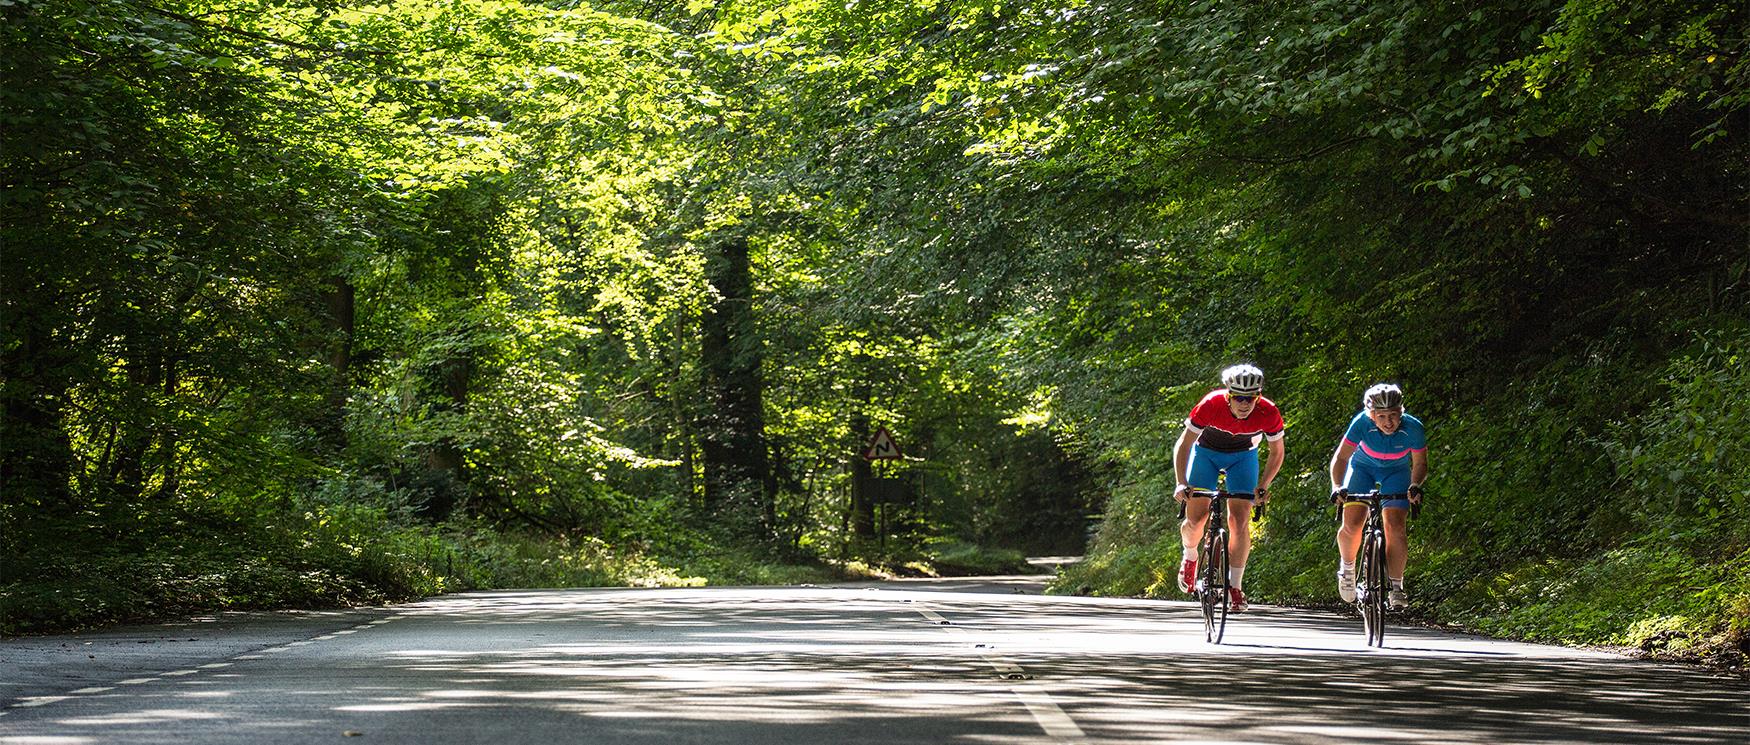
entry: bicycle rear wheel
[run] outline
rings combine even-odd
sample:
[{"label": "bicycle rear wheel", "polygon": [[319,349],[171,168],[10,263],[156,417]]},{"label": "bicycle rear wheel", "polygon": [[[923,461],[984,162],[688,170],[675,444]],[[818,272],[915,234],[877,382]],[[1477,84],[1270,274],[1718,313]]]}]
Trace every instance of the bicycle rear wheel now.
[{"label": "bicycle rear wheel", "polygon": [[1223,638],[1229,603],[1229,594],[1227,590],[1227,582],[1229,559],[1227,545],[1227,532],[1225,527],[1207,532],[1204,546],[1202,588],[1200,593],[1205,622],[1207,642],[1219,644]]},{"label": "bicycle rear wheel", "polygon": [[1388,594],[1385,565],[1385,549],[1382,536],[1370,531],[1366,537],[1362,552],[1365,565],[1362,570],[1362,580],[1366,589],[1365,594],[1360,600],[1368,646],[1383,647],[1385,628],[1385,614]]}]

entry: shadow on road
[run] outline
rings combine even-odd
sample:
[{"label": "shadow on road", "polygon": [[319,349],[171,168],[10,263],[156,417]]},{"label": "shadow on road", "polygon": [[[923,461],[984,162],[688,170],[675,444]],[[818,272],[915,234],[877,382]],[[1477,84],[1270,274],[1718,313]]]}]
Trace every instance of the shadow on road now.
[{"label": "shadow on road", "polygon": [[[1611,657],[1394,628],[1388,641],[1405,647],[1368,651],[1350,618],[1268,608],[1234,618],[1228,645],[1204,645],[1200,617],[1189,603],[819,588],[781,590],[696,590],[482,593],[444,598],[410,607],[395,624],[206,674],[100,695],[78,714],[0,719],[0,731],[23,723],[19,736],[60,736],[62,743],[310,740],[357,732],[376,742],[840,742],[1050,742],[1016,693],[1020,684],[1043,690],[1094,741],[1562,743],[1743,743],[1750,728],[1746,690],[1685,671]],[[1020,666],[1030,678],[1019,682],[998,675],[999,662]]]}]

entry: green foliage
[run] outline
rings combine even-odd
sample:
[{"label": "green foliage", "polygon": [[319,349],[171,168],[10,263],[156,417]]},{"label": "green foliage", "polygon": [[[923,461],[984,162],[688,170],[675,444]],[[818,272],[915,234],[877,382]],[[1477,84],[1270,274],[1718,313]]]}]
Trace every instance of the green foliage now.
[{"label": "green foliage", "polygon": [[[1289,455],[1249,578],[1264,598],[1329,603],[1330,521],[1320,502],[1330,450],[1367,382],[1401,381],[1434,435],[1431,508],[1414,530],[1419,611],[1536,638],[1635,641],[1690,627],[1728,630],[1746,603],[1731,571],[1748,540],[1743,309],[1750,306],[1745,8],[1726,2],[1246,2],[1097,7],[1073,3],[832,3],[750,0],[714,5],[412,1],[393,4],[115,1],[5,4],[0,94],[6,128],[0,364],[3,577],[21,629],[212,607],[363,601],[471,587],[769,581],[811,576],[820,560],[928,571],[1015,566],[974,546],[1069,554],[1100,512],[1093,548],[1061,586],[1087,592],[1164,594],[1178,549],[1170,515],[1171,443],[1186,408],[1236,359],[1260,363],[1289,421]],[[853,499],[858,450],[876,425],[894,430],[911,460],[880,468],[918,487],[912,502],[875,510]],[[725,460],[713,432],[731,413],[735,460],[767,464],[757,503],[712,506],[705,486]],[[1678,603],[1613,588],[1673,571],[1696,587]],[[723,271],[726,246],[747,248],[745,283]]]},{"label": "green foliage", "polygon": [[1629,495],[1622,507],[1639,525],[1681,530],[1681,526],[1699,521],[1712,526],[1739,545],[1750,544],[1750,460],[1744,455],[1750,451],[1750,410],[1743,403],[1750,399],[1750,336],[1742,327],[1725,329],[1696,340],[1691,351],[1670,362],[1661,378],[1666,391],[1657,406],[1617,428],[1604,439],[1603,447],[1619,474],[1615,492]]}]

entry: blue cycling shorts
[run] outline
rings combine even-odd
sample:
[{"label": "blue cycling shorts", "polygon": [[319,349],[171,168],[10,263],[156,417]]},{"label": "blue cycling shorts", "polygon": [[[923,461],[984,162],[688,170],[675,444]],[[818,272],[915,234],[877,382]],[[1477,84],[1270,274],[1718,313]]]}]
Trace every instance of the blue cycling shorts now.
[{"label": "blue cycling shorts", "polygon": [[1210,449],[1194,444],[1191,451],[1188,468],[1187,483],[1193,488],[1214,491],[1218,489],[1218,474],[1226,473],[1226,491],[1232,494],[1252,494],[1256,492],[1259,475],[1259,460],[1256,448],[1238,452],[1223,452]]},{"label": "blue cycling shorts", "polygon": [[[1349,462],[1345,489],[1351,493],[1362,493],[1376,490],[1386,494],[1406,494],[1410,484],[1410,469],[1407,463],[1397,467],[1381,467],[1362,464],[1353,459]],[[1411,505],[1407,498],[1383,500],[1380,505],[1385,508],[1408,509]]]}]

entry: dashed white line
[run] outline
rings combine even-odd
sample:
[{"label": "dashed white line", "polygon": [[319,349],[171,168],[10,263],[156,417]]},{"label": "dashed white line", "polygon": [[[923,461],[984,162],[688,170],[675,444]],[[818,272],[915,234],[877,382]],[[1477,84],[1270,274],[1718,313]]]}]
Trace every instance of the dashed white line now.
[{"label": "dashed white line", "polygon": [[40,706],[69,699],[72,696],[40,696],[36,697],[28,697],[13,706],[17,708],[32,707]]},{"label": "dashed white line", "polygon": [[200,672],[196,669],[186,669],[184,670],[174,671],[161,674],[164,677],[185,676]]},{"label": "dashed white line", "polygon": [[[1059,741],[1072,741],[1084,738],[1085,734],[1068,714],[1056,703],[1041,685],[1017,682],[1009,688],[1028,710],[1048,736]],[[979,652],[979,656],[1005,679],[1019,682],[1028,677],[1022,667],[1005,657]],[[937,623],[952,633],[965,634],[965,629],[954,625],[944,617],[920,605],[913,608],[927,619]]]},{"label": "dashed white line", "polygon": [[100,693],[112,690],[114,690],[114,686],[107,686],[103,687],[89,687],[76,690],[69,692],[72,694],[79,695]]},{"label": "dashed white line", "polygon": [[204,664],[199,666],[200,669],[215,669],[229,666],[234,663],[228,662],[218,662],[214,663]]},{"label": "dashed white line", "polygon": [[134,685],[152,682],[157,680],[157,677],[146,677],[142,678],[138,678],[118,681],[117,685]]},{"label": "dashed white line", "polygon": [[1044,688],[1035,684],[1012,685],[1014,692],[1049,736],[1060,739],[1071,740],[1081,739],[1086,736],[1078,726],[1055,702]]}]

